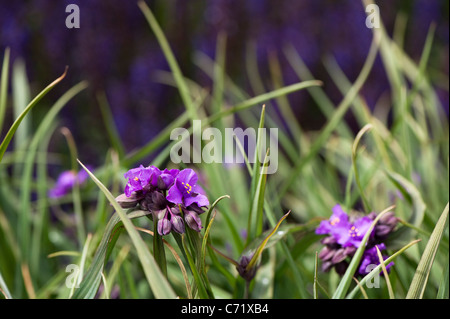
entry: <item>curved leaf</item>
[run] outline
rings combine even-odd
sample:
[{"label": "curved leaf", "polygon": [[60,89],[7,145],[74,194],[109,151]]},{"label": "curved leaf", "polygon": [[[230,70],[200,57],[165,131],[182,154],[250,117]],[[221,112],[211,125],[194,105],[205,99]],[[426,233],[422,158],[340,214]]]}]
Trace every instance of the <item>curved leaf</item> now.
[{"label": "curved leaf", "polygon": [[28,113],[51,89],[64,79],[66,75],[67,71],[67,66],[64,73],[58,78],[50,84],[33,99],[15,121],[10,128],[0,146],[0,161],[1,161],[6,150],[8,146],[20,124],[25,117]]}]

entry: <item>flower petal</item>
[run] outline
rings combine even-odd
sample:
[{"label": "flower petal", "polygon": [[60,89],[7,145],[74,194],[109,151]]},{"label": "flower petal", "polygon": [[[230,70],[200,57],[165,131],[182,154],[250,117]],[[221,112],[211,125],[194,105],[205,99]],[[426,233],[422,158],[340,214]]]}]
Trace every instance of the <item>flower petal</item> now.
[{"label": "flower petal", "polygon": [[170,202],[174,203],[175,204],[183,204],[183,195],[178,188],[176,184],[174,184],[168,191],[168,193],[166,199]]}]

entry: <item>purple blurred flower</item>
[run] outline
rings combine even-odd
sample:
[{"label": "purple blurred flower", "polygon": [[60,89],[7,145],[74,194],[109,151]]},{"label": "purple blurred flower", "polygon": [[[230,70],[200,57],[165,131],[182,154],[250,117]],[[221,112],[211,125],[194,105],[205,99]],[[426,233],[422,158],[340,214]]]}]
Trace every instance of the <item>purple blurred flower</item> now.
[{"label": "purple blurred flower", "polygon": [[58,198],[63,196],[69,193],[77,182],[79,186],[84,183],[88,177],[87,171],[82,170],[77,173],[71,170],[64,172],[60,174],[53,188],[49,190],[48,195],[51,198]]},{"label": "purple blurred flower", "polygon": [[195,203],[200,207],[209,205],[208,198],[204,195],[204,191],[200,186],[196,184],[198,179],[197,174],[191,169],[185,169],[180,172],[176,178],[173,186],[168,190],[167,200],[175,204],[184,204],[185,206],[189,206]]},{"label": "purple blurred flower", "polygon": [[340,205],[335,205],[333,208],[333,213],[329,220],[322,221],[316,230],[316,234],[331,234],[335,238],[337,243],[345,247],[353,246],[358,247],[369,228],[373,220],[365,215],[354,222],[350,224],[348,216],[342,209]]},{"label": "purple blurred flower", "polygon": [[[366,249],[362,258],[362,259],[358,272],[361,275],[367,275],[372,269],[367,267],[370,265],[378,265],[380,264],[379,259],[376,248],[377,246],[380,251],[387,249],[384,243],[380,243],[369,249]],[[392,262],[387,265],[386,264],[386,269],[389,273],[391,267],[395,264]],[[387,260],[387,256],[383,256],[383,260]]]},{"label": "purple blurred flower", "polygon": [[339,238],[340,236],[339,234],[348,229],[349,227],[348,215],[344,212],[339,204],[337,204],[332,208],[333,213],[329,220],[325,220],[321,222],[319,226],[316,230],[316,234],[326,234],[330,233],[336,237],[334,238]]},{"label": "purple blurred flower", "polygon": [[[323,235],[328,235],[321,240],[321,243],[325,245],[318,255],[322,262],[322,271],[328,271],[333,267],[339,275],[344,274],[348,266],[348,262],[353,256],[376,217],[376,213],[374,213],[351,220],[347,214],[342,209],[340,205],[333,206],[333,213],[329,219],[322,221],[316,230],[316,234]],[[369,264],[379,265],[379,261],[376,250],[376,245],[381,250],[387,249],[382,241],[393,231],[397,224],[397,219],[391,211],[382,216],[372,231],[367,243],[357,274],[362,275],[367,274],[366,269]],[[394,264],[392,263],[387,266],[388,269]]]}]

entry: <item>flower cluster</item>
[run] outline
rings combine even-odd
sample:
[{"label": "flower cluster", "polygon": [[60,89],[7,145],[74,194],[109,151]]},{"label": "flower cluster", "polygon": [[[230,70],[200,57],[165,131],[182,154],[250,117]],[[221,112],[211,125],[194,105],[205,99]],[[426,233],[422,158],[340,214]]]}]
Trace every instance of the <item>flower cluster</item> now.
[{"label": "flower cluster", "polygon": [[201,220],[199,216],[204,212],[203,208],[209,205],[209,200],[205,195],[203,190],[197,183],[198,178],[195,172],[191,169],[185,169],[180,171],[177,169],[167,169],[161,170],[154,166],[144,167],[142,166],[132,169],[125,173],[124,177],[128,179],[123,194],[115,198],[123,208],[130,208],[139,205],[141,209],[153,212],[154,220],[157,220],[157,230],[160,235],[167,235],[173,230],[178,233],[185,233],[185,223],[192,229],[199,232],[202,227]]},{"label": "flower cluster", "polygon": [[[344,274],[348,265],[348,261],[354,254],[358,248],[376,216],[376,212],[368,215],[351,220],[348,215],[344,212],[340,205],[333,206],[333,213],[329,220],[322,221],[316,230],[316,234],[327,235],[321,241],[325,246],[318,255],[322,262],[322,271],[329,271],[333,266],[338,274]],[[370,271],[368,266],[372,264],[378,265],[379,263],[376,247],[381,251],[386,249],[385,245],[382,241],[393,231],[397,224],[397,219],[391,211],[382,216],[375,226],[370,235],[360,264],[357,273],[359,275],[367,275]],[[385,267],[389,270],[393,263],[391,263]],[[387,257],[383,256],[384,260]]]}]

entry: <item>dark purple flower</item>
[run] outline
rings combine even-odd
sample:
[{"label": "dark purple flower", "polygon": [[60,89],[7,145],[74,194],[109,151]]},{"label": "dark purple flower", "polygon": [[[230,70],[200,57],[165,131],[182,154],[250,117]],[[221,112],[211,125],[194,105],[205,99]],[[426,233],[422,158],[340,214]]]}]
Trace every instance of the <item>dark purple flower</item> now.
[{"label": "dark purple flower", "polygon": [[182,218],[181,218],[179,209],[176,207],[172,207],[166,206],[166,210],[161,210],[157,215],[159,220],[158,221],[157,228],[158,232],[161,236],[166,235],[170,233],[172,229],[176,232],[181,234],[185,232],[185,226]]},{"label": "dark purple flower", "polygon": [[342,209],[340,205],[335,205],[333,208],[333,213],[329,220],[322,221],[316,230],[316,234],[330,234],[335,238],[336,242],[344,247],[353,246],[358,248],[364,236],[370,227],[373,221],[370,217],[364,216],[356,220],[352,223],[350,222],[347,214]]},{"label": "dark purple flower", "polygon": [[364,216],[357,219],[354,223],[350,225],[346,232],[342,232],[340,238],[336,241],[345,247],[352,246],[359,247],[363,238],[366,234],[372,224],[373,220],[366,216]]},{"label": "dark purple flower", "polygon": [[203,189],[197,185],[197,174],[191,169],[186,169],[180,172],[178,169],[167,169],[161,170],[154,166],[145,167],[141,165],[137,168],[131,169],[124,175],[128,180],[125,189],[125,193],[116,197],[116,201],[120,204],[122,208],[132,208],[138,206],[142,209],[153,213],[154,222],[157,222],[157,231],[161,236],[169,234],[172,230],[178,233],[185,233],[185,224],[192,229],[199,232],[202,228],[202,224],[199,215],[204,212],[203,207],[209,205],[209,201],[205,195]]},{"label": "dark purple flower", "polygon": [[[358,272],[361,275],[366,275],[376,266],[380,264],[380,261],[377,252],[376,248],[377,246],[380,251],[387,249],[384,243],[380,243],[372,247],[373,248],[366,249],[362,258]],[[386,264],[386,269],[389,273],[391,267],[395,264],[392,262],[387,265]],[[387,260],[387,256],[383,256],[383,260]],[[371,266],[373,267],[368,267]]]},{"label": "dark purple flower", "polygon": [[154,170],[152,167],[143,167],[143,165],[139,165],[141,166],[137,168],[131,169],[126,173],[125,172],[124,177],[128,179],[124,192],[129,198],[133,192],[145,190],[149,184],[153,174]]},{"label": "dark purple flower", "polygon": [[167,200],[175,204],[182,204],[187,207],[195,203],[200,207],[209,205],[208,198],[204,195],[204,191],[200,186],[196,184],[198,179],[196,173],[191,169],[184,169],[178,174],[172,187],[168,190]]},{"label": "dark purple flower", "polygon": [[247,269],[247,267],[253,257],[254,253],[250,253],[249,255],[243,255],[239,261],[239,263],[237,267],[236,268],[240,276],[246,280],[246,281],[250,281],[254,278],[256,274],[257,268],[256,266],[251,268],[252,269]]},{"label": "dark purple flower", "polygon": [[88,177],[88,173],[86,171],[82,170],[77,173],[71,170],[64,172],[60,174],[53,188],[47,193],[50,198],[58,198],[63,196],[69,193],[77,182],[79,186],[84,183]]},{"label": "dark purple flower", "polygon": [[201,220],[197,213],[193,211],[189,210],[185,210],[185,212],[184,217],[187,224],[190,228],[198,232],[203,228],[202,225]]},{"label": "dark purple flower", "polygon": [[175,179],[179,173],[179,169],[165,169],[162,171],[157,168],[153,166],[152,165],[153,170],[153,174],[154,174],[151,180],[152,187],[153,186],[157,187],[161,190],[166,190],[170,188],[173,184],[175,180]]},{"label": "dark purple flower", "polygon": [[[384,240],[391,232],[393,232],[397,225],[398,221],[398,219],[393,212],[387,212],[381,217],[375,227],[375,237],[376,237],[378,241]],[[374,212],[373,214],[369,214],[369,218],[375,219],[376,215]]]},{"label": "dark purple flower", "polygon": [[[333,213],[329,219],[322,221],[316,230],[316,234],[327,235],[320,242],[326,246],[320,252],[318,256],[322,261],[322,271],[328,271],[333,267],[339,275],[344,274],[348,266],[348,262],[354,255],[357,249],[361,244],[363,238],[366,234],[377,215],[374,213],[351,220],[348,216],[342,209],[340,205],[333,206]],[[366,270],[368,265],[378,265],[379,261],[375,245],[381,250],[386,249],[385,245],[380,241],[388,236],[395,227],[397,223],[397,219],[393,213],[389,212],[382,216],[372,231],[366,246],[357,274],[364,275],[368,273]],[[387,267],[388,270],[394,263],[390,263]]]},{"label": "dark purple flower", "polygon": [[172,226],[168,218],[164,217],[160,219],[159,218],[157,225],[157,229],[158,233],[162,236],[169,234],[171,231],[171,226]]}]

